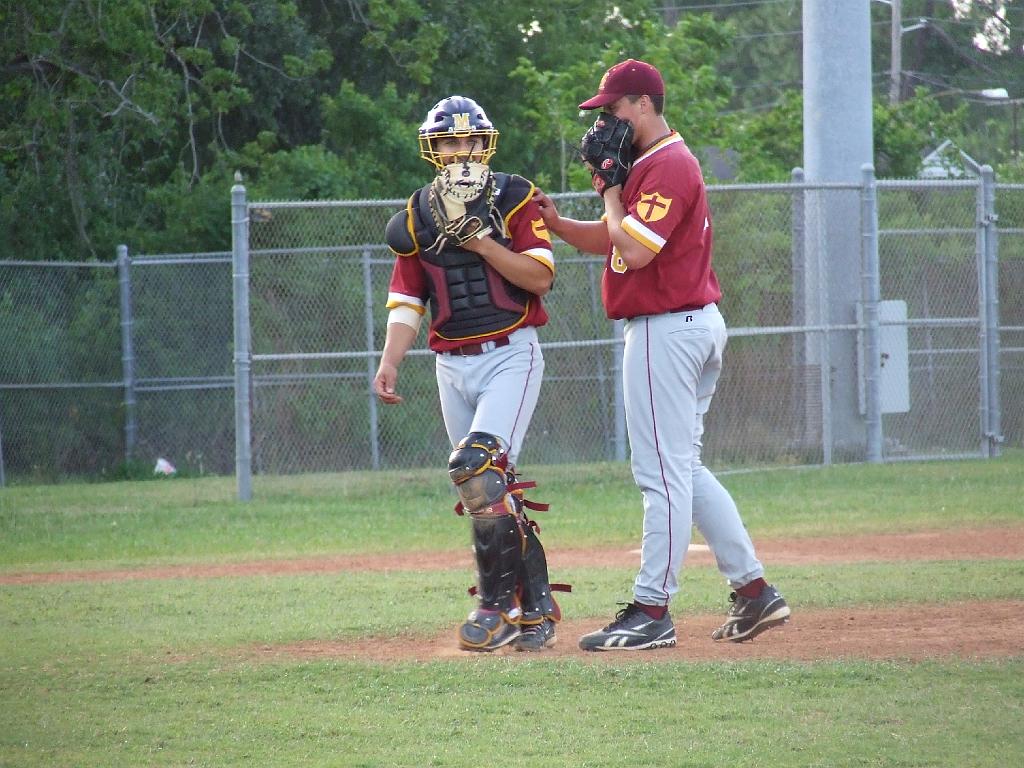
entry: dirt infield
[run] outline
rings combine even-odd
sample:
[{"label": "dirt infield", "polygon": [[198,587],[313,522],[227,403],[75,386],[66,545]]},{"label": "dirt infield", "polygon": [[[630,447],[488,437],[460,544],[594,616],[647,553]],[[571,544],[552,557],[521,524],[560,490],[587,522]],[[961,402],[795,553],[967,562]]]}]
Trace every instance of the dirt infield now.
[{"label": "dirt infield", "polygon": [[[757,659],[804,661],[851,659],[924,660],[934,658],[982,659],[1024,656],[1024,600],[831,610],[804,610],[795,604],[792,622],[745,644],[711,642],[710,633],[722,620],[722,614],[702,615],[676,614],[678,646],[650,652],[584,653],[575,645],[578,636],[603,624],[601,620],[565,620],[558,628],[559,643],[542,653],[543,657],[571,657],[594,663],[633,661],[720,661]],[[1024,561],[1024,528],[1007,528],[755,541],[760,558],[774,566],[874,561],[1007,559]],[[139,579],[204,578],[355,571],[436,570],[474,567],[469,549],[459,551],[337,556],[215,564],[147,567],[131,569],[0,574],[0,585]],[[234,654],[246,659],[346,659],[384,663],[477,658],[456,648],[453,628],[433,637],[396,637],[338,641],[318,639],[294,644],[240,648]],[[553,570],[590,566],[636,568],[640,558],[637,550],[552,548],[550,559]],[[688,553],[687,568],[714,565],[706,546],[695,544]],[[522,660],[541,657],[505,649],[497,653]]]},{"label": "dirt infield", "polygon": [[[759,558],[770,565],[802,565],[868,561],[935,560],[1024,559],[1024,528],[1009,527],[977,530],[921,532],[905,534],[862,535],[755,541]],[[110,570],[74,570],[50,572],[28,572],[0,574],[0,584],[21,584],[139,579],[202,578],[356,571],[439,570],[474,567],[471,549],[464,550],[333,556],[211,564],[159,566]],[[551,548],[548,561],[553,570],[575,567],[636,567],[639,562],[639,551],[620,548]],[[692,545],[686,561],[688,567],[713,564],[706,546]]]},{"label": "dirt infield", "polygon": [[[559,625],[556,646],[539,653],[521,653],[507,648],[496,652],[520,660],[555,657],[571,657],[596,663],[631,661],[695,661],[764,660],[817,661],[847,659],[902,660],[918,661],[943,658],[988,659],[1024,655],[1024,601],[996,602],[874,609],[801,611],[796,605],[792,621],[747,643],[716,643],[710,639],[711,631],[722,622],[723,615],[676,615],[677,646],[645,652],[585,652],[578,649],[577,637],[601,626],[601,620],[565,620]],[[250,658],[342,659],[385,663],[399,661],[428,661],[477,657],[456,648],[454,628],[434,637],[416,641],[409,638],[373,638],[357,641],[311,641],[286,645],[253,647],[240,653]]]}]

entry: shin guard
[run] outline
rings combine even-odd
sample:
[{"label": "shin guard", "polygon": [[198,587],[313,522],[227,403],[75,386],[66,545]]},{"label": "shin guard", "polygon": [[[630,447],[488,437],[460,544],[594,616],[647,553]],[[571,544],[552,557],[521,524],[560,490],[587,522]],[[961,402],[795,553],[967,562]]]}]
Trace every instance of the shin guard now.
[{"label": "shin guard", "polygon": [[521,620],[523,624],[538,624],[545,618],[558,622],[561,618],[561,611],[551,592],[545,551],[537,535],[528,523],[521,526],[525,550],[523,555],[519,579],[520,600],[523,613]]},{"label": "shin guard", "polygon": [[477,595],[484,610],[499,611],[508,615],[510,621],[518,622],[519,610],[516,604],[516,583],[522,555],[521,539],[515,518],[510,515],[496,516],[473,516],[472,521],[473,542],[478,572]]}]

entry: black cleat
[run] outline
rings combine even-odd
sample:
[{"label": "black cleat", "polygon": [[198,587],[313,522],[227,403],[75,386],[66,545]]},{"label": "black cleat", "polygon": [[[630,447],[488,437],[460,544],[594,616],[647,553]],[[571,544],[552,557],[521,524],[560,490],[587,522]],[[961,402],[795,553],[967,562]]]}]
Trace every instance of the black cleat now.
[{"label": "black cleat", "polygon": [[733,604],[728,612],[726,622],[712,633],[712,638],[717,641],[726,640],[733,642],[741,642],[752,639],[770,628],[786,623],[792,611],[774,586],[768,585],[762,589],[761,595],[757,598],[746,598],[732,591],[729,598]]},{"label": "black cleat", "polygon": [[634,650],[641,650],[675,646],[676,640],[674,625],[668,612],[660,619],[653,619],[634,603],[630,603],[617,613],[614,621],[602,629],[583,635],[579,641],[579,647],[586,651]]},{"label": "black cleat", "polygon": [[520,625],[520,635],[514,639],[513,645],[517,651],[537,651],[554,646],[556,641],[555,622],[548,618],[544,618],[539,624],[525,625]]},{"label": "black cleat", "polygon": [[513,622],[505,613],[479,608],[471,613],[464,624],[460,627],[458,635],[459,645],[463,650],[489,652],[504,646],[513,641],[520,633],[520,626]]}]

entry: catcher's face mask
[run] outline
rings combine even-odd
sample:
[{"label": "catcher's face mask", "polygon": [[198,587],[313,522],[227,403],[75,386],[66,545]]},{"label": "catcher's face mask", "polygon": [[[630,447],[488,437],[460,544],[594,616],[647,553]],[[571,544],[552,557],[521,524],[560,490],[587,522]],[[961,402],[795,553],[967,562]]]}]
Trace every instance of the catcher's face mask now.
[{"label": "catcher's face mask", "polygon": [[497,131],[473,131],[462,134],[429,135],[420,137],[421,156],[439,170],[452,163],[478,163],[486,165],[495,154],[497,141]]}]

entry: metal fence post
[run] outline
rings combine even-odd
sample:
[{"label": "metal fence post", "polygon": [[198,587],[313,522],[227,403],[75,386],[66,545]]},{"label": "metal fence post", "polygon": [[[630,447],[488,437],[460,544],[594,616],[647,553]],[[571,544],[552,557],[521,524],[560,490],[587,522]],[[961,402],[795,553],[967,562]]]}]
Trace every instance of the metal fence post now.
[{"label": "metal fence post", "polygon": [[124,426],[125,448],[125,462],[129,462],[134,458],[137,435],[137,425],[135,383],[135,361],[133,343],[133,310],[131,296],[130,258],[127,245],[121,244],[116,247],[119,284],[121,336],[122,350],[122,373],[123,379],[125,422]]},{"label": "metal fence post", "polygon": [[372,468],[376,470],[380,468],[380,440],[377,401],[373,387],[373,382],[375,375],[375,348],[373,317],[373,293],[370,251],[364,249],[362,253],[364,296],[365,341],[368,354],[366,361],[367,368],[370,441]]},{"label": "metal fence post", "polygon": [[[794,167],[791,173],[791,183],[799,188],[791,195],[791,262],[793,286],[792,320],[794,325],[801,325],[805,323],[806,313],[803,301],[803,296],[806,289],[806,272],[804,263],[805,231],[804,189],[805,175],[803,169],[799,167]],[[802,354],[799,359],[804,359]]]},{"label": "metal fence post", "polygon": [[991,457],[990,424],[990,377],[989,340],[991,335],[986,310],[988,298],[986,265],[987,237],[986,185],[984,175],[979,168],[979,174],[975,200],[976,268],[976,275],[978,287],[978,341],[979,397],[980,453],[985,458]]},{"label": "metal fence post", "polygon": [[[600,296],[600,287],[601,277],[597,270],[598,265],[592,262],[585,264],[587,275],[587,284],[589,287],[590,311],[593,317],[603,317],[603,308]],[[606,459],[611,460],[616,459],[616,438],[614,430],[614,413],[610,419],[606,409],[601,409],[600,413],[603,439]],[[599,390],[601,402],[612,402],[615,408],[613,398],[608,395],[608,376],[605,363],[604,355],[600,353],[594,356],[596,371],[596,379]],[[616,375],[613,369],[612,376]]]},{"label": "metal fence post", "polygon": [[985,434],[990,456],[995,457],[1000,456],[1002,444],[1000,383],[1001,361],[999,326],[998,234],[995,187],[995,175],[991,166],[985,165],[980,169],[983,191],[983,217],[982,226],[985,232],[984,266],[986,346],[985,360],[988,370],[987,384],[988,388],[987,428]]},{"label": "metal fence post", "polygon": [[615,414],[614,451],[615,461],[624,461],[627,456],[627,443],[628,443],[624,403],[623,378],[624,334],[624,320],[614,320],[613,325],[613,331],[615,343],[613,347],[614,371],[614,408]]},{"label": "metal fence post", "polygon": [[[791,194],[791,220],[790,224],[791,246],[791,269],[792,285],[790,322],[792,326],[805,326],[807,317],[806,306],[807,275],[805,266],[806,262],[805,205],[804,170],[796,166],[791,173],[791,183],[798,188]],[[807,335],[794,336],[792,355],[793,381],[791,385],[794,413],[803,413],[801,449],[808,449],[817,442],[817,435],[812,433],[813,420],[809,417],[807,409],[809,384],[807,364]]]},{"label": "metal fence post", "polygon": [[878,249],[878,220],[876,187],[873,166],[865,163],[862,168],[861,211],[862,258],[862,300],[864,329],[864,366],[866,449],[867,462],[878,463],[882,461],[881,371],[879,313],[880,289],[880,269]]},{"label": "metal fence post", "polygon": [[[249,220],[245,186],[237,183],[231,188],[232,208],[233,304],[235,396],[235,439],[236,477],[238,498],[243,501],[250,500],[252,495],[251,404],[251,339],[249,297]],[[236,172],[234,181],[241,182],[241,174]]]},{"label": "metal fence post", "polygon": [[[805,281],[808,287],[813,286],[815,300],[808,294],[807,308],[815,313],[813,325],[822,325],[822,330],[818,331],[817,346],[808,345],[808,351],[815,355],[818,363],[818,381],[820,405],[822,462],[826,467],[833,463],[834,432],[833,425],[832,389],[833,373],[831,361],[831,335],[829,315],[829,307],[832,297],[831,284],[828,279],[826,263],[828,253],[823,210],[826,206],[826,189],[816,187],[810,196],[805,196],[805,225],[811,221],[813,242],[808,259],[808,267],[813,267],[814,281],[807,279],[805,274]],[[809,200],[811,211],[806,210]]]}]

